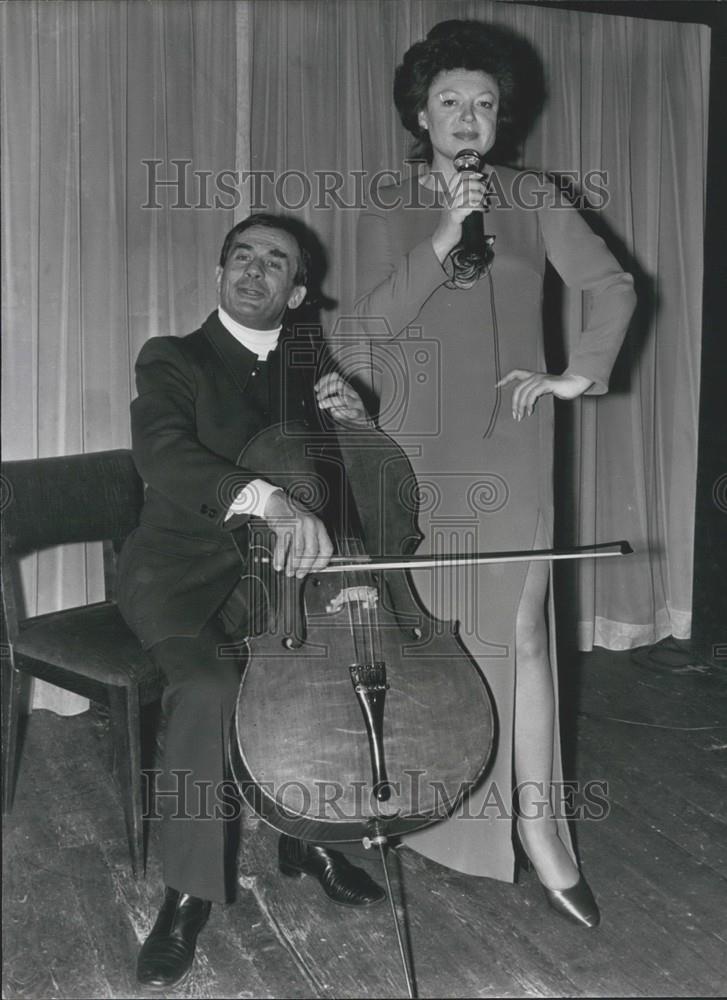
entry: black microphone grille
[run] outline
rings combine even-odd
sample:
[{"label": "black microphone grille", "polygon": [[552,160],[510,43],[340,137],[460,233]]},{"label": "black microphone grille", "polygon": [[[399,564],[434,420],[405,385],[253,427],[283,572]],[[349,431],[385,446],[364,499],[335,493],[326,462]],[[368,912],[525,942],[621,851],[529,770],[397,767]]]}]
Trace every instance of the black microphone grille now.
[{"label": "black microphone grille", "polygon": [[476,150],[467,148],[459,151],[455,156],[453,161],[456,172],[461,172],[465,170],[469,170],[480,171],[481,167],[481,156]]}]

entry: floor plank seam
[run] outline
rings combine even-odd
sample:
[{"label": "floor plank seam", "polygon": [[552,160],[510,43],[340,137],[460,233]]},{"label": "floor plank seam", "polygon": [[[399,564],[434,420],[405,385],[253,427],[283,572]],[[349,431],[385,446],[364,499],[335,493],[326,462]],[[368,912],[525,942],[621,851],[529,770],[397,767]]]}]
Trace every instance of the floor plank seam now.
[{"label": "floor plank seam", "polygon": [[[252,880],[245,879],[245,888],[249,888],[253,895],[262,914],[267,921],[272,932],[279,942],[293,959],[305,980],[315,993],[316,998],[323,998],[327,994],[309,968],[303,956],[286,935],[267,903],[264,892],[260,890],[257,884],[257,880],[253,878]],[[248,885],[250,880],[253,885]]]},{"label": "floor plank seam", "polygon": [[636,821],[645,826],[651,836],[657,836],[679,852],[686,858],[692,861],[699,866],[707,868],[714,873],[722,881],[727,882],[727,876],[718,871],[714,866],[696,855],[662,828],[657,826],[651,821],[647,819],[642,819],[638,813],[633,811],[627,803],[614,797],[612,803],[618,805]]}]

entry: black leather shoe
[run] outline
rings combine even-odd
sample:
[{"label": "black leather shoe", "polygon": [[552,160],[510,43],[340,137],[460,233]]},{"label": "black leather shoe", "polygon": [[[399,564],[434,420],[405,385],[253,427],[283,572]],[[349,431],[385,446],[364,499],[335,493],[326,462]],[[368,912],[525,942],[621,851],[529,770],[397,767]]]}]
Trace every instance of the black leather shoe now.
[{"label": "black leather shoe", "polygon": [[594,897],[584,877],[581,873],[578,882],[573,886],[564,890],[552,890],[544,887],[544,892],[548,903],[553,909],[572,922],[580,926],[592,928],[598,925],[600,921],[600,913]]},{"label": "black leather shoe", "polygon": [[279,869],[283,875],[295,877],[307,874],[317,878],[327,896],[336,903],[349,906],[366,906],[379,902],[385,898],[385,891],[374,882],[364,870],[351,864],[344,855],[337,851],[327,849],[319,845],[308,843],[282,834],[279,841]]},{"label": "black leather shoe", "polygon": [[142,946],[137,963],[137,980],[150,989],[163,990],[177,986],[185,979],[193,963],[197,936],[207,921],[211,907],[210,902],[167,887],[164,901],[152,930]]}]

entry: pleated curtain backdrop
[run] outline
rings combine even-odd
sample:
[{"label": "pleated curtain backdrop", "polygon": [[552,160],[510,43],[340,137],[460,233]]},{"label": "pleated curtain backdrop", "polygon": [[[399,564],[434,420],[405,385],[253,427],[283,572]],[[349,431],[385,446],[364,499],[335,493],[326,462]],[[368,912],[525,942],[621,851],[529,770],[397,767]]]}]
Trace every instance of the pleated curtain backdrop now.
[{"label": "pleated curtain backdrop", "polygon": [[[239,0],[167,0],[160,2],[10,0],[0,6],[2,148],[3,453],[9,459],[128,447],[134,359],[148,336],[189,332],[215,305],[213,273],[221,236],[235,219],[262,205],[296,211],[317,230],[330,258],[325,290],[339,304],[323,315],[330,331],[350,309],[356,274],[355,227],[362,194],[380,171],[401,171],[409,147],[390,98],[395,67],[408,46],[445,17],[472,17],[507,24],[529,38],[544,58],[550,99],[524,150],[523,164],[555,171],[607,170],[610,201],[590,218],[637,281],[641,303],[607,397],[575,403],[564,416],[560,446],[571,474],[563,489],[566,541],[629,536],[639,553],[633,558],[580,567],[576,578],[580,644],[623,648],[689,634],[697,422],[709,29],[699,26],[557,11],[490,0]],[[24,566],[28,611],[38,613],[101,597],[101,556],[94,546],[45,553]],[[577,327],[582,303],[565,300],[566,335]],[[268,171],[254,189],[233,171]],[[45,691],[35,703],[68,707],[68,699]],[[185,170],[186,188],[161,185]],[[235,197],[218,188],[222,171]]]},{"label": "pleated curtain backdrop", "polygon": [[[562,11],[489,0],[361,0],[333,3],[322,0],[269,0],[254,3],[251,123],[251,165],[260,172],[259,191],[266,207],[297,211],[319,234],[331,258],[326,289],[339,306],[325,315],[330,334],[350,312],[356,272],[355,238],[357,205],[380,171],[402,171],[409,139],[398,122],[391,96],[394,70],[408,46],[446,18],[474,18],[506,25],[526,36],[542,56],[550,98],[523,151],[522,165],[558,172],[607,171],[608,203],[587,217],[635,279],[640,302],[607,396],[560,407],[560,541],[580,543],[627,537],[638,553],[628,559],[582,564],[573,573],[579,646],[624,649],[650,643],[670,634],[688,639],[690,628],[700,342],[709,29],[704,26]],[[566,294],[563,306],[566,338],[579,328],[582,304]],[[336,197],[325,195],[325,173],[344,178]]]},{"label": "pleated curtain backdrop", "polygon": [[[52,456],[130,446],[129,404],[134,393],[133,364],[144,341],[152,335],[190,332],[216,306],[214,270],[222,238],[233,221],[233,211],[199,208],[198,185],[192,172],[235,168],[236,77],[235,4],[183,0],[148,3],[17,0],[0,5],[0,64],[2,96],[2,198],[3,454],[5,459]],[[43,553],[23,566],[28,613],[41,613],[104,597],[100,547],[76,546]],[[72,711],[75,698],[46,685],[36,685],[35,705]],[[152,183],[183,175],[171,162],[188,160],[185,191]]]}]

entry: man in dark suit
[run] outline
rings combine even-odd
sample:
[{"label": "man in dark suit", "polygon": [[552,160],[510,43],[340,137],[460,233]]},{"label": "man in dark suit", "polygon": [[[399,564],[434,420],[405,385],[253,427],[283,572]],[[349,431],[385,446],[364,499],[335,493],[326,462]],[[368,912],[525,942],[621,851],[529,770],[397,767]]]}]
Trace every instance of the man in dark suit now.
[{"label": "man in dark suit", "polygon": [[[282,325],[287,314],[304,303],[310,259],[300,227],[289,218],[254,214],[227,233],[217,270],[218,310],[188,337],[154,337],[144,345],[136,365],[138,395],[131,406],[134,461],[147,486],[139,528],[127,539],[119,563],[119,606],[125,618],[167,678],[162,705],[166,722],[164,761],[156,792],[166,808],[161,832],[166,895],[154,928],[142,947],[137,968],[138,980],[150,988],[167,989],[181,982],[191,968],[198,933],[206,922],[212,901],[224,902],[232,897],[230,825],[219,807],[219,793],[229,776],[225,744],[244,662],[219,656],[218,650],[247,635],[250,627],[239,579],[248,549],[249,519],[261,518],[274,533],[274,570],[301,577],[324,567],[333,551],[325,526],[315,514],[239,460],[245,445],[266,427],[285,419],[315,422],[318,409],[326,409],[336,419],[357,424],[368,419],[358,394],[337,374],[330,372],[314,383],[301,368],[286,361],[285,345],[293,333]],[[379,886],[338,852],[281,836],[279,850],[281,871],[314,875],[332,900],[349,905],[368,905],[384,897]]]}]

